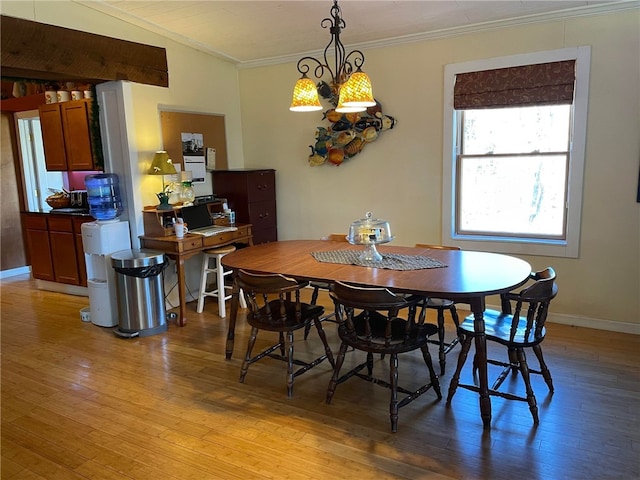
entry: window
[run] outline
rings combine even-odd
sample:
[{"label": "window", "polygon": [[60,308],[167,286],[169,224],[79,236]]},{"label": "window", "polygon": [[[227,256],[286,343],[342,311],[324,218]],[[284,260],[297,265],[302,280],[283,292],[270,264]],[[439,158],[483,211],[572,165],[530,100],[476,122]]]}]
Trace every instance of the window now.
[{"label": "window", "polygon": [[[443,242],[469,249],[540,255],[578,257],[589,62],[589,47],[570,49],[452,65],[445,68],[445,134],[443,204]],[[523,89],[514,88],[521,80]],[[514,80],[505,83],[504,78]]]},{"label": "window", "polygon": [[460,141],[457,158],[458,184],[455,217],[456,232],[465,235],[546,238],[566,240],[565,220],[566,190],[566,175],[569,164],[569,131],[571,107],[566,105],[538,107],[534,106],[475,110],[464,110],[459,116]]}]

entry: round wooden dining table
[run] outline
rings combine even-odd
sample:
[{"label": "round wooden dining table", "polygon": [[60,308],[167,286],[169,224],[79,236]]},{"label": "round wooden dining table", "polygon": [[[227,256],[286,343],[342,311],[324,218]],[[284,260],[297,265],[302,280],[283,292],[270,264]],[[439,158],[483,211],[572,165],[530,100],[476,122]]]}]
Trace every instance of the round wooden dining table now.
[{"label": "round wooden dining table", "polygon": [[[469,305],[474,317],[476,357],[478,361],[478,374],[481,417],[485,428],[491,428],[491,406],[488,383],[486,345],[483,314],[486,296],[507,292],[524,284],[532,271],[529,263],[516,257],[500,254],[474,251],[434,249],[385,245],[377,245],[381,255],[392,254],[425,257],[439,261],[444,265],[437,268],[423,268],[411,270],[397,270],[348,264],[323,262],[316,260],[312,253],[348,250],[363,250],[364,247],[341,242],[317,240],[292,240],[267,243],[240,249],[222,258],[224,267],[236,271],[240,269],[262,274],[281,274],[301,280],[328,282],[342,281],[365,286],[385,287],[395,292],[449,299]],[[234,281],[226,347],[226,359],[233,355],[235,328],[238,308],[238,289]]]}]

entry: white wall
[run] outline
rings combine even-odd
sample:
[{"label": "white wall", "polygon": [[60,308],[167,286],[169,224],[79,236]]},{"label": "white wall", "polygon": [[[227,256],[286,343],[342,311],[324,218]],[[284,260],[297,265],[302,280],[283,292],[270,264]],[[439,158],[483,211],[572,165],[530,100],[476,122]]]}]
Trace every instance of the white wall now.
[{"label": "white wall", "polygon": [[[242,138],[238,76],[235,66],[163,37],[104,14],[80,4],[64,1],[3,1],[0,5],[2,14],[165,48],[167,53],[169,73],[169,88],[130,83],[132,112],[128,112],[133,121],[129,126],[131,155],[135,164],[130,169],[133,178],[128,179],[133,186],[133,193],[140,207],[136,218],[129,217],[129,222],[136,224],[138,233],[143,233],[141,209],[145,205],[156,205],[158,201],[155,194],[160,189],[158,177],[146,175],[155,151],[163,147],[159,110],[168,110],[225,115],[228,161],[231,168],[243,166]],[[188,293],[198,294],[200,255],[187,260],[188,280]],[[175,282],[174,272],[168,271],[165,288],[169,292]],[[197,186],[196,195],[210,193],[212,189],[210,180],[205,186]],[[168,300],[173,305],[177,305],[177,294],[172,290]],[[135,236],[136,228],[132,227]]]},{"label": "white wall", "polygon": [[640,205],[635,200],[638,178],[640,116],[640,21],[639,10],[510,28],[366,51],[365,69],[374,82],[374,92],[387,114],[397,117],[398,125],[341,167],[308,167],[307,160],[316,127],[323,124],[320,114],[295,114],[288,111],[292,88],[298,76],[294,63],[239,71],[226,63],[73,2],[3,1],[0,5],[4,14],[167,48],[170,88],[133,84],[132,91],[139,177],[134,181],[145,204],[153,203],[157,185],[143,173],[150,163],[153,152],[162,145],[158,108],[162,106],[197,112],[225,114],[230,167],[267,167],[277,169],[278,226],[280,239],[318,238],[330,232],[345,232],[351,222],[369,210],[390,222],[399,246],[419,242],[436,243],[441,242],[443,71],[447,63],[584,45],[592,45],[591,81],[580,259],[525,257],[536,270],[550,264],[558,271],[560,292],[551,309],[555,320],[626,331],[640,332]]},{"label": "white wall", "polygon": [[277,169],[278,226],[280,239],[317,238],[332,232],[345,232],[352,221],[371,209],[377,217],[388,219],[396,236],[395,244],[441,243],[443,74],[445,64],[583,45],[592,45],[587,147],[580,259],[525,256],[536,270],[551,264],[557,271],[560,292],[551,309],[555,320],[640,333],[640,204],[636,203],[639,161],[640,101],[640,16],[637,9],[627,13],[594,16],[548,23],[499,29],[480,33],[366,51],[365,71],[371,76],[376,97],[382,104],[385,112],[398,118],[397,126],[366,147],[362,153],[339,166],[308,167],[307,161],[316,126],[323,125],[321,113],[289,113],[290,94],[298,75],[294,63],[240,71],[245,165]]}]

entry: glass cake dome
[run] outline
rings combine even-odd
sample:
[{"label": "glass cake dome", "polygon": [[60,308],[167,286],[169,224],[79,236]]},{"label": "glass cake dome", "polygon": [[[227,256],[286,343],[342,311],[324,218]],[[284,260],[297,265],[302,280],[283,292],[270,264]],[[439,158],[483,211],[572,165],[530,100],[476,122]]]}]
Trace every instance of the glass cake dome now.
[{"label": "glass cake dome", "polygon": [[382,261],[382,256],[377,252],[376,247],[377,244],[387,243],[393,240],[389,223],[385,220],[375,219],[372,212],[367,212],[364,218],[352,222],[349,229],[349,233],[347,237],[348,242],[355,245],[364,245],[367,247],[360,256],[360,260],[378,262]]}]

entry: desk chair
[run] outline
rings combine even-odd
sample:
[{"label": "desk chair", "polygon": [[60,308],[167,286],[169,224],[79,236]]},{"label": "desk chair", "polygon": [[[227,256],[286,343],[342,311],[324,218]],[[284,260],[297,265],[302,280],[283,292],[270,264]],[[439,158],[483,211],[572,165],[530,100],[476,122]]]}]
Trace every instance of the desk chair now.
[{"label": "desk chair", "polygon": [[[442,398],[438,377],[433,368],[431,357],[428,348],[428,337],[437,332],[437,325],[415,322],[416,314],[419,298],[412,300],[408,297],[397,295],[385,288],[364,288],[336,281],[329,292],[336,308],[336,317],[339,323],[338,334],[341,340],[341,344],[327,392],[326,403],[330,404],[338,384],[342,383],[351,377],[356,376],[373,383],[389,388],[391,392],[389,409],[392,433],[397,431],[398,410],[420,396],[431,388],[435,391],[438,399]],[[420,349],[429,372],[430,381],[412,392],[398,385],[398,354]],[[389,382],[373,377],[373,353],[390,355],[390,369]],[[340,377],[340,370],[343,364],[347,351],[350,347],[356,350],[367,352],[366,360]],[[406,310],[408,314],[406,319],[398,317],[400,310]],[[398,392],[405,395],[399,402]],[[360,373],[366,366],[367,374]]]},{"label": "desk chair", "polygon": [[[248,308],[247,321],[252,328],[245,357],[241,369],[240,380],[243,384],[248,371],[249,365],[267,356],[287,362],[287,396],[292,398],[294,378],[307,371],[327,359],[334,366],[334,359],[319,318],[325,309],[321,306],[307,304],[300,301],[300,291],[307,286],[309,282],[302,282],[280,275],[259,275],[240,270],[237,275],[236,282],[243,292]],[[324,347],[324,354],[309,363],[294,359],[294,331],[307,326],[313,322]],[[279,332],[279,341],[259,354],[251,356],[259,330]],[[294,364],[301,366],[294,373]],[[280,349],[280,354],[273,353]]]},{"label": "desk chair", "polygon": [[[224,280],[226,276],[232,274],[231,270],[225,270],[220,260],[226,255],[235,251],[236,247],[231,245],[208,249],[203,251],[203,258],[201,268],[201,278],[197,308],[197,313],[202,313],[206,296],[217,298],[219,315],[222,319],[226,317],[226,301],[231,299],[231,286],[225,286]],[[215,283],[212,290],[207,291],[208,274],[215,274]],[[240,291],[239,300],[241,308],[247,308],[246,301]],[[214,262],[212,267],[211,261]]]},{"label": "desk chair", "polygon": [[[552,267],[530,274],[531,283],[519,292],[512,292],[501,295],[502,311],[488,310],[484,311],[485,333],[487,342],[495,342],[507,347],[508,362],[488,358],[486,363],[503,367],[503,369],[489,390],[489,394],[512,400],[527,401],[535,425],[539,423],[537,403],[530,381],[530,373],[542,375],[550,392],[554,391],[551,375],[543,357],[541,345],[546,335],[545,323],[550,302],[557,295],[556,274]],[[469,315],[459,327],[462,345],[458,360],[457,368],[451,380],[446,404],[450,404],[458,386],[477,392],[480,390],[476,386],[459,384],[459,377],[474,337],[474,315]],[[498,390],[510,372],[517,373],[519,370],[525,383],[526,397]],[[525,352],[525,348],[531,348],[537,357],[540,366],[539,370],[531,369],[527,363]],[[474,376],[478,367],[476,356],[474,356],[473,367]],[[511,301],[515,301],[515,309],[512,314]],[[526,316],[520,315],[526,311]]]},{"label": "desk chair", "polygon": [[[437,310],[438,337],[438,341],[430,340],[430,343],[439,344],[439,353],[440,375],[445,375],[446,356],[459,342],[459,337],[457,333],[455,338],[449,343],[445,342],[444,310],[448,310],[457,329],[459,328],[459,319],[454,302],[448,299],[434,298],[425,298],[423,300],[422,306],[427,309],[433,309]],[[415,247],[423,248],[449,250],[460,250],[460,247],[438,245],[420,244],[416,244]]]}]

